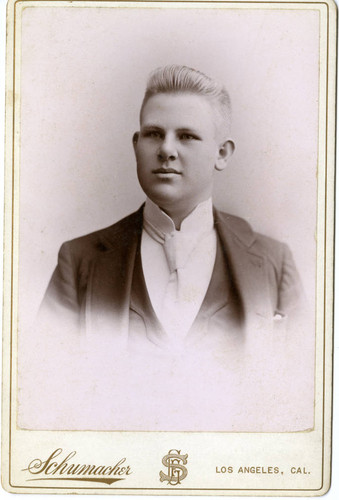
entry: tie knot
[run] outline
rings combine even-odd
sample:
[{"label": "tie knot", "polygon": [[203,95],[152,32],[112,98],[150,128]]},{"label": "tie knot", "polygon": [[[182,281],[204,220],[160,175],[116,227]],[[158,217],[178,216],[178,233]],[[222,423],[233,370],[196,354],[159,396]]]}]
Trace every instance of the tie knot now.
[{"label": "tie knot", "polygon": [[171,274],[176,271],[185,267],[190,256],[192,252],[196,246],[196,242],[191,233],[186,234],[181,231],[175,231],[164,235],[163,241],[163,245],[166,258],[169,268]]}]

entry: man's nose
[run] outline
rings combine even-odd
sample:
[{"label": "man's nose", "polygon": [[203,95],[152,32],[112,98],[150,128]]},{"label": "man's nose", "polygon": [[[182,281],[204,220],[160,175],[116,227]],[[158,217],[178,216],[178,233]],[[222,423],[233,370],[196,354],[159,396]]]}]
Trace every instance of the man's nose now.
[{"label": "man's nose", "polygon": [[161,143],[159,147],[158,154],[158,158],[162,161],[168,161],[168,160],[172,161],[176,159],[178,155],[177,150],[176,143],[175,139],[169,136],[166,136]]}]

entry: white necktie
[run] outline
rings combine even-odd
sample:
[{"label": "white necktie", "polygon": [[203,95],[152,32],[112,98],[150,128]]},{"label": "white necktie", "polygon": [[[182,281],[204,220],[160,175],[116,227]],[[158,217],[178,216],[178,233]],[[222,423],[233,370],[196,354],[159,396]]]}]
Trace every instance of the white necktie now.
[{"label": "white necktie", "polygon": [[182,330],[182,309],[184,298],[182,295],[182,279],[181,272],[184,262],[180,262],[180,255],[178,250],[180,247],[179,238],[180,240],[180,233],[175,232],[165,236],[165,240],[163,244],[166,257],[169,267],[171,273],[163,300],[161,316],[161,321],[167,333],[174,339],[178,340],[183,338],[186,332]]},{"label": "white necktie", "polygon": [[185,299],[183,295],[182,278],[182,269],[190,255],[182,251],[184,240],[190,237],[184,235],[178,231],[174,231],[168,234],[162,232],[148,221],[144,220],[144,229],[157,241],[163,244],[165,254],[170,271],[170,275],[164,296],[161,311],[159,315],[159,319],[165,330],[173,340],[177,341],[184,338],[187,332],[183,330],[182,325],[183,304]]}]

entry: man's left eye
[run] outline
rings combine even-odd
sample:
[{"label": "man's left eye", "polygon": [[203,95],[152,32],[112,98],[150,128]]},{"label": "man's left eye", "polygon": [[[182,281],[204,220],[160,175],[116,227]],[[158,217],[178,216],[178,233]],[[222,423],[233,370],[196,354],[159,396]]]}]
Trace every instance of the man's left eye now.
[{"label": "man's left eye", "polygon": [[184,133],[180,135],[180,139],[183,140],[197,140],[197,137],[191,134],[185,133]]}]

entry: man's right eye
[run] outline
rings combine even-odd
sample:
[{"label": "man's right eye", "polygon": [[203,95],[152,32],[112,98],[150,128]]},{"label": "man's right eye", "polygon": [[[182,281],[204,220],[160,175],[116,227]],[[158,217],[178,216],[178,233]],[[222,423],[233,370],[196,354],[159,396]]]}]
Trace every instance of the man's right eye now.
[{"label": "man's right eye", "polygon": [[161,132],[154,130],[147,130],[149,131],[145,131],[143,135],[146,137],[158,139],[159,137],[160,139],[162,135]]}]

